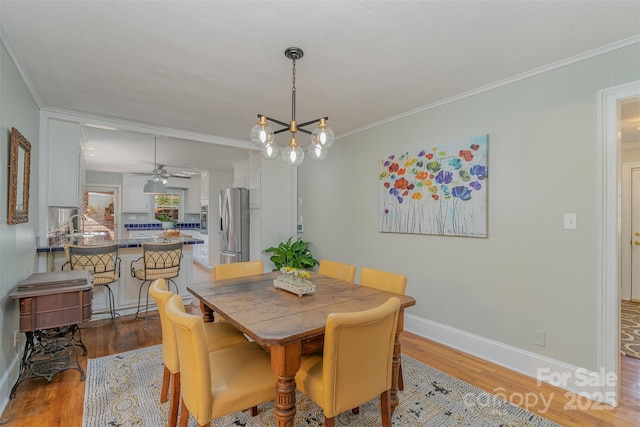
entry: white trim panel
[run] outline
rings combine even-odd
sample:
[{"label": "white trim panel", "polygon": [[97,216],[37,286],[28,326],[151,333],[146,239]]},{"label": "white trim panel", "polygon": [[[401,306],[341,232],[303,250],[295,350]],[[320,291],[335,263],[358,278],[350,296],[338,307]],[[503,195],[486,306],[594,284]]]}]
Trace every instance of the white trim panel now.
[{"label": "white trim panel", "polygon": [[[603,394],[603,384],[607,382],[617,382],[617,378],[610,378],[603,372],[594,372],[515,347],[511,346],[442,324],[405,313],[405,330],[415,334],[512,370],[535,379],[558,387],[572,393],[590,398],[591,400],[615,406],[615,395]],[[504,393],[503,388],[495,392],[500,392]]]}]

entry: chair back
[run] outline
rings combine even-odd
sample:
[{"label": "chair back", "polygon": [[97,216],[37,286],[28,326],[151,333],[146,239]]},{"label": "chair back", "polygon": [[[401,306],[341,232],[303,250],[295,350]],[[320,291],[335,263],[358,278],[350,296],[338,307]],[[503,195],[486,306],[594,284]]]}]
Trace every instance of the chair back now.
[{"label": "chair back", "polygon": [[391,292],[404,295],[406,290],[407,277],[404,275],[363,267],[360,271],[360,285],[375,288],[379,290]]},{"label": "chair back", "polygon": [[157,305],[160,318],[162,335],[162,353],[164,364],[171,373],[175,373],[180,371],[178,355],[178,350],[176,346],[176,340],[174,328],[167,318],[165,313],[166,305],[170,298],[175,294],[168,290],[167,282],[163,279],[156,279],[149,287],[149,295],[153,298]]},{"label": "chair back", "polygon": [[181,295],[175,294],[167,302],[165,308],[167,320],[174,329],[180,364],[180,376],[182,400],[190,413],[194,415],[199,425],[204,425],[212,419],[212,406],[211,369],[204,323],[202,317],[186,313]]},{"label": "chair back", "polygon": [[213,269],[214,280],[220,280],[232,278],[249,276],[261,274],[265,271],[264,270],[262,259],[257,261],[240,262],[227,264],[219,264],[214,266]]},{"label": "chair back", "polygon": [[143,255],[144,280],[154,280],[160,278],[168,279],[178,277],[182,255],[183,242],[174,242],[172,243],[142,243]]},{"label": "chair back", "polygon": [[67,255],[68,265],[71,270],[89,270],[93,276],[92,284],[97,285],[102,285],[114,282],[119,279],[120,271],[120,259],[118,256],[118,245],[114,244],[110,245],[90,246],[70,245],[65,245],[65,254]]},{"label": "chair back", "polygon": [[392,384],[392,364],[396,327],[399,314],[400,302],[398,298],[392,297],[380,306],[365,311],[346,313],[332,313],[327,318],[323,356],[323,372],[325,415],[331,417],[356,407],[375,398],[385,391],[390,389]]},{"label": "chair back", "polygon": [[339,262],[327,260],[319,260],[319,274],[331,277],[340,280],[346,281],[350,283],[354,283],[356,271],[355,265],[347,264]]}]

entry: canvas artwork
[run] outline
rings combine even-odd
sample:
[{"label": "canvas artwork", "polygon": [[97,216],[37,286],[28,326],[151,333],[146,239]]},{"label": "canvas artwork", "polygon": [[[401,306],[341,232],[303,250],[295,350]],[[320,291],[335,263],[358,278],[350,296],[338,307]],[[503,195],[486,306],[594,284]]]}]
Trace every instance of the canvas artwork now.
[{"label": "canvas artwork", "polygon": [[415,154],[407,152],[400,155],[391,155],[381,161],[381,172],[379,176],[379,231],[384,232],[441,235],[446,236],[487,237],[487,152],[488,134],[471,138],[465,142],[447,143],[420,151]]}]

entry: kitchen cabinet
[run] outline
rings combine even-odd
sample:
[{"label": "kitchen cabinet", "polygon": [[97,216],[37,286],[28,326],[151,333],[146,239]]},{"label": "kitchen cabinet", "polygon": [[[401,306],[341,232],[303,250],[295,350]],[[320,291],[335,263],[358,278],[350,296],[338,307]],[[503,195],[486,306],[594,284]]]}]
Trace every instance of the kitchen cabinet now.
[{"label": "kitchen cabinet", "polygon": [[162,233],[162,230],[156,230],[158,229],[154,230],[135,230],[129,231],[129,239],[140,239],[151,238]]},{"label": "kitchen cabinet", "polygon": [[200,188],[201,192],[200,190],[201,205],[207,205],[209,201],[209,179],[210,175],[209,171],[203,171],[202,173],[201,171]]},{"label": "kitchen cabinet", "polygon": [[148,177],[129,174],[123,174],[123,212],[134,212],[149,213],[151,209],[150,206],[150,195],[143,193],[144,186],[148,179]]},{"label": "kitchen cabinet", "polygon": [[[138,293],[142,282],[130,275],[131,262],[142,256],[142,249],[138,247],[124,248],[120,247],[118,253],[120,260],[120,279],[111,285],[116,303],[116,311],[122,316],[135,313],[138,301]],[[186,303],[190,303],[192,295],[186,289],[188,285],[193,283],[193,248],[201,245],[183,245],[183,258],[181,259],[179,276],[174,279],[182,296]],[[108,295],[105,287],[99,286],[93,288],[93,295],[92,310],[94,314],[93,319],[105,319],[109,317]],[[42,264],[47,266],[45,271],[61,271],[61,267],[66,261],[64,253],[62,250],[49,252],[38,252],[39,257],[46,258]],[[146,285],[142,292],[141,303],[144,304],[146,296]],[[143,231],[154,232],[154,230],[139,230]],[[155,307],[151,298],[150,303]]]},{"label": "kitchen cabinet", "polygon": [[250,193],[250,260],[262,259],[268,270],[272,267],[271,261],[262,251],[267,247],[276,246],[281,242],[296,236],[296,188],[295,183],[296,169],[280,161],[263,159],[260,153],[252,153],[248,161],[240,162],[234,165],[234,185],[245,183],[249,185]]},{"label": "kitchen cabinet", "polygon": [[199,232],[191,232],[192,236],[197,239],[201,239],[205,242],[203,244],[193,245],[193,260],[208,269],[212,268],[209,261],[209,237],[207,234],[203,234]]},{"label": "kitchen cabinet", "polygon": [[185,212],[188,213],[199,214],[201,205],[201,180],[199,176],[193,176],[189,181],[186,197],[185,204]]},{"label": "kitchen cabinet", "polygon": [[56,207],[79,208],[84,207],[84,181],[83,134],[79,124],[50,119],[47,123],[48,147],[48,205]]}]

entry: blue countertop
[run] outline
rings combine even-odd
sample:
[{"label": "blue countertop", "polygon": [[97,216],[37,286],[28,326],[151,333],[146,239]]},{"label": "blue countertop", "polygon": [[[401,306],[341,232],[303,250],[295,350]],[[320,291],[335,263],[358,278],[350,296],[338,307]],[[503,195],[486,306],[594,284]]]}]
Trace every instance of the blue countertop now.
[{"label": "blue countertop", "polygon": [[[141,247],[142,243],[148,242],[151,243],[165,243],[177,241],[182,241],[184,245],[204,244],[204,240],[190,237],[177,237],[173,238],[169,237],[170,238],[150,238],[128,239],[122,239],[113,241],[95,242],[92,245],[118,244],[118,248],[132,248]],[[60,244],[52,246],[37,247],[36,250],[38,253],[43,252],[56,252],[64,250],[64,244]],[[72,241],[73,244],[81,244],[84,242]]]}]

